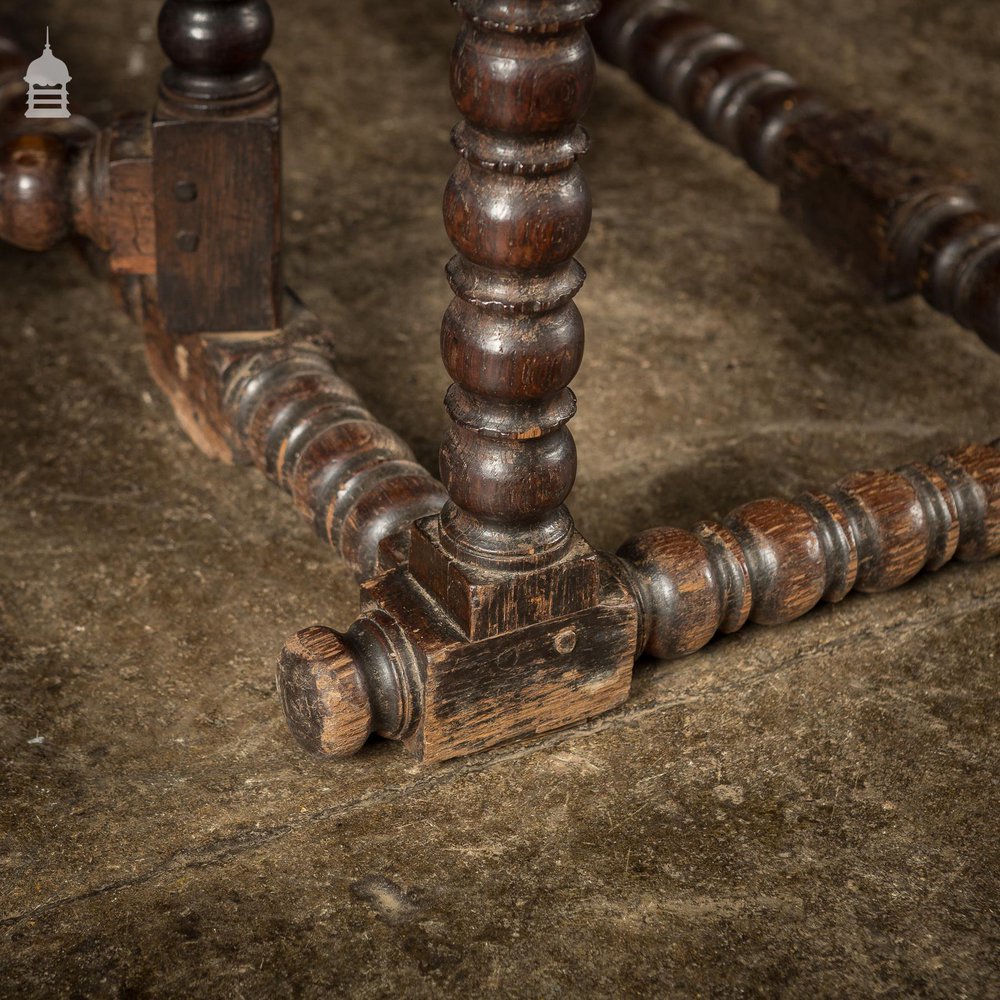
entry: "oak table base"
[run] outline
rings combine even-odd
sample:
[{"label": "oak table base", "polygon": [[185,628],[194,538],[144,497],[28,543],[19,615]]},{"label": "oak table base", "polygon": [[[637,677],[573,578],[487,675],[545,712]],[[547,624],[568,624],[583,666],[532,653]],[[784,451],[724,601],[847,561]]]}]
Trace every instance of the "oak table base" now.
[{"label": "oak table base", "polygon": [[[442,359],[454,382],[445,401],[451,422],[441,453],[442,483],[421,467],[401,437],[377,421],[332,365],[329,332],[282,286],[280,264],[279,94],[274,76],[263,60],[273,24],[266,0],[167,0],[160,15],[160,39],[169,60],[154,114],[121,117],[100,132],[80,120],[50,131],[9,135],[0,152],[0,238],[40,251],[73,233],[114,278],[125,305],[145,330],[150,370],[191,437],[210,458],[253,465],[283,489],[355,571],[361,585],[361,614],[344,633],[316,624],[291,637],[278,660],[278,689],[292,733],[309,752],[337,758],[357,752],[373,732],[402,742],[420,759],[435,762],[577,723],[625,701],[637,656],[682,656],[747,623],[782,624],[851,592],[887,590],[953,559],[974,561],[1000,554],[1000,442],[958,449],[925,464],[849,476],[828,491],[747,504],[721,522],[643,531],[613,555],[596,551],[577,531],[565,503],[576,473],[571,382],[582,359],[583,322],[573,300],[585,277],[574,256],[590,228],[590,194],[578,162],[589,142],[579,123],[594,81],[594,57],[585,25],[599,10],[597,0],[457,0],[463,20],[452,61],[452,90],[463,118],[452,137],[459,159],[445,197],[445,225],[457,252],[447,271],[455,297],[442,323]],[[903,257],[920,274],[930,252],[955,260],[962,296],[949,298],[949,311],[990,339],[993,243],[972,245],[976,266],[948,247],[989,220],[956,201],[939,210],[920,194],[890,191],[895,162],[874,141],[860,145],[818,99],[670,0],[610,2],[592,29],[609,59],[632,67],[648,87],[726,138],[765,176],[783,179],[789,213],[819,218],[831,185],[844,184],[861,211],[869,210],[860,163],[872,163],[897,222],[875,240],[904,235]],[[875,275],[895,295],[918,289],[914,275],[893,265],[895,276]],[[21,57],[0,49],[0,94],[23,68]],[[884,264],[882,243],[869,256]],[[930,270],[947,286],[944,266]],[[0,123],[17,117],[0,106]]]}]

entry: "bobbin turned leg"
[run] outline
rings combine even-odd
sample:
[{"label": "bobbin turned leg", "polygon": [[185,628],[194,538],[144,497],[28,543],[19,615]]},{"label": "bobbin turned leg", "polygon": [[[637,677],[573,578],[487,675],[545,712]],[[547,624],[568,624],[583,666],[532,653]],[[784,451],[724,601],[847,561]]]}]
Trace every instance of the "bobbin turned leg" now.
[{"label": "bobbin turned leg", "polygon": [[583,324],[573,299],[585,276],[574,256],[589,228],[591,198],[577,160],[588,142],[578,122],[593,89],[594,57],[583,24],[599,7],[595,0],[557,0],[544,4],[498,0],[459,0],[464,20],[452,58],[452,88],[464,119],[452,136],[461,159],[445,191],[445,222],[458,253],[447,270],[456,297],[443,320],[443,361],[455,381],[445,399],[452,424],[441,451],[441,470],[449,498],[440,516],[422,519],[412,529],[408,564],[363,587],[363,617],[343,636],[326,629],[305,630],[286,646],[279,668],[279,686],[292,730],[308,749],[333,755],[354,752],[372,730],[403,740],[423,760],[440,760],[579,721],[618,705],[628,694],[637,627],[634,602],[611,566],[578,535],[564,503],[575,479],[576,451],[567,424],[576,406],[568,384],[582,360]]},{"label": "bobbin turned leg", "polygon": [[159,38],[172,64],[164,71],[151,133],[156,216],[156,282],[142,288],[149,366],[190,437],[211,457],[253,464],[292,495],[297,507],[340,552],[362,580],[399,560],[407,548],[405,533],[414,519],[441,510],[444,490],[417,462],[403,439],[378,422],[333,369],[330,333],[291,295],[283,316],[279,261],[280,233],[279,97],[274,75],[262,58],[272,35],[272,15],[266,0],[166,0],[159,17]]},{"label": "bobbin turned leg", "polygon": [[891,150],[889,126],[867,111],[844,111],[772,66],[729,33],[719,29],[680,0],[605,0],[600,15],[589,25],[598,51],[608,61],[627,70],[643,88],[780,188],[782,210],[826,253],[890,300],[920,293],[931,306],[976,332],[993,350],[1000,351],[1000,219],[984,210],[969,179],[958,171],[943,174],[903,159]]},{"label": "bobbin turned leg", "polygon": [[[301,631],[286,644],[279,665],[279,689],[287,716],[298,741],[313,753],[337,757],[355,753],[373,732],[404,739],[433,758],[471,752],[511,736],[526,735],[600,711],[587,696],[588,685],[602,682],[592,666],[561,674],[549,664],[570,653],[581,634],[592,638],[587,657],[604,656],[611,671],[618,651],[607,641],[613,627],[637,642],[629,656],[676,657],[699,650],[718,632],[735,632],[749,621],[770,626],[795,620],[822,600],[841,601],[850,591],[879,592],[903,585],[923,570],[937,570],[952,559],[973,563],[1000,555],[1000,441],[957,449],[926,463],[848,475],[827,492],[809,492],[791,501],[771,498],[743,505],[721,523],[703,521],[690,531],[658,527],[641,533],[622,546],[615,561],[626,588],[607,576],[602,630],[597,615],[564,620],[555,635],[546,624],[502,635],[496,643],[471,643],[455,628],[444,628],[436,605],[407,584],[405,573],[390,574],[370,591],[380,599],[344,635],[320,626]],[[427,743],[428,718],[435,727]]]}]

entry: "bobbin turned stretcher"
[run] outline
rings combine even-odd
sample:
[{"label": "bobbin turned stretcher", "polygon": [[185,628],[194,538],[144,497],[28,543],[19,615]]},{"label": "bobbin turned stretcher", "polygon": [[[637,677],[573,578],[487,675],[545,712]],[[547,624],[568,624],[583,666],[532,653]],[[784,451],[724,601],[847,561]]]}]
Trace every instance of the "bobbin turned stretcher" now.
[{"label": "bobbin turned stretcher", "polygon": [[[590,227],[590,193],[578,162],[589,142],[579,123],[593,88],[595,59],[586,25],[599,11],[597,0],[457,0],[462,21],[452,60],[452,90],[463,119],[452,134],[459,160],[445,191],[445,225],[457,252],[446,271],[455,296],[442,321],[441,355],[453,382],[445,400],[451,424],[441,450],[441,482],[421,467],[402,438],[378,422],[332,366],[329,333],[281,284],[280,112],[277,82],[263,58],[273,27],[266,0],[167,0],[160,14],[159,39],[169,60],[153,115],[121,117],[99,132],[9,134],[0,157],[0,236],[28,249],[46,249],[72,232],[102,255],[128,309],[143,326],[151,371],[189,435],[211,458],[254,465],[281,487],[353,568],[361,584],[361,615],[344,633],[316,625],[293,635],[279,657],[278,689],[292,733],[309,752],[335,757],[356,753],[373,732],[402,741],[422,760],[442,760],[582,721],[626,700],[637,656],[682,656],[747,623],[781,624],[851,592],[888,590],[953,559],[977,561],[1000,553],[1000,442],[960,447],[925,464],[847,476],[828,491],[746,504],[721,522],[644,531],[612,554],[598,552],[579,534],[565,505],[576,473],[571,382],[582,359],[583,321],[574,301],[585,275],[575,257]],[[837,245],[835,194],[886,223],[863,249],[892,295],[919,290],[997,347],[998,286],[989,218],[911,171],[905,191],[893,186],[898,162],[823,104],[672,1],[611,2],[592,27],[603,51],[719,140],[724,138],[785,191],[789,213]],[[0,63],[0,95],[8,96],[21,57],[5,52]],[[932,293],[912,277],[927,265],[933,273]]]}]

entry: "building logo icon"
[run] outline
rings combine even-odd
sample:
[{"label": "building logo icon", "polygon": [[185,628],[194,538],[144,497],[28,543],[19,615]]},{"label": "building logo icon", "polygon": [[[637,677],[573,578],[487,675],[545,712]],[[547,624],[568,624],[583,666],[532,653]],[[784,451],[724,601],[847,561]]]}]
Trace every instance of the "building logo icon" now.
[{"label": "building logo icon", "polygon": [[67,85],[71,78],[66,64],[53,55],[49,42],[49,31],[46,27],[46,42],[42,55],[29,65],[24,79],[28,86],[26,118],[69,118]]}]

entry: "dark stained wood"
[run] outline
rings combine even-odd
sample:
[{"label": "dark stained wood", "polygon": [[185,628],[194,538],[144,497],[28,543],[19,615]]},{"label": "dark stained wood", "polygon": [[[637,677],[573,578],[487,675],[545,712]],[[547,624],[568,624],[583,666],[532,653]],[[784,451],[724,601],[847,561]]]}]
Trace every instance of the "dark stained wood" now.
[{"label": "dark stained wood", "polygon": [[153,177],[159,306],[166,329],[172,334],[279,329],[281,322],[281,285],[280,121],[278,88],[273,74],[262,58],[272,36],[272,19],[267,0],[167,0],[160,13],[159,38],[171,64],[163,73],[153,125]]},{"label": "dark stained wood", "polygon": [[936,570],[953,558],[972,562],[1000,555],[1000,439],[989,445],[966,446],[923,464],[906,465],[895,471],[862,472],[841,479],[829,493],[807,493],[793,501],[770,499],[748,504],[734,511],[723,523],[702,522],[689,532],[673,528],[653,528],[631,539],[617,553],[628,569],[642,613],[642,651],[658,657],[677,657],[701,648],[718,631],[733,632],[750,620],[767,626],[791,621],[813,608],[820,600],[840,601],[852,590],[876,592],[901,586],[923,570]]},{"label": "dark stained wood", "polygon": [[[359,675],[370,698],[397,708],[372,730],[402,741],[424,761],[442,760],[577,722],[622,703],[629,691],[638,624],[636,605],[613,562],[601,556],[576,532],[564,502],[575,480],[576,450],[566,425],[576,408],[568,385],[583,357],[583,321],[573,301],[585,275],[574,257],[590,226],[590,194],[577,161],[588,141],[578,122],[592,91],[595,59],[582,22],[598,8],[593,0],[552,0],[542,4],[513,0],[458,0],[464,19],[452,58],[452,91],[464,118],[452,135],[460,160],[445,191],[445,226],[458,253],[447,269],[455,297],[442,323],[442,358],[455,381],[445,399],[452,424],[441,450],[441,472],[449,497],[439,517],[426,517],[413,524],[406,562],[363,586],[363,613],[328,659],[301,654],[311,630],[294,638],[280,659],[278,679],[291,731],[308,750],[329,755],[353,752],[356,742],[352,710],[340,709],[341,686],[328,678]],[[342,649],[353,650],[356,673],[345,672]],[[338,712],[344,714],[344,739],[336,738]]]},{"label": "dark stained wood", "polygon": [[318,534],[337,549],[362,580],[396,564],[405,554],[411,522],[440,510],[445,491],[417,462],[408,446],[396,434],[375,420],[353,389],[333,370],[331,335],[309,311],[291,299],[286,307],[289,322],[279,332],[190,335],[178,339],[166,330],[157,307],[155,286],[149,281],[144,290],[143,312],[146,318],[147,352],[151,371],[172,402],[179,420],[204,453],[223,461],[251,463],[292,496],[298,509],[311,520]]},{"label": "dark stained wood", "polygon": [[355,663],[356,653],[342,636],[330,629],[315,626],[300,632],[286,643],[279,660],[278,673],[280,680],[278,687],[286,717],[295,720],[302,726],[295,734],[300,743],[315,755],[339,757],[352,755],[360,749],[374,730],[374,722],[367,681]]},{"label": "dark stained wood", "polygon": [[[9,137],[0,157],[0,236],[42,250],[73,231],[106,253],[126,306],[145,326],[150,368],[194,442],[215,459],[253,464],[287,493],[362,580],[362,613],[345,633],[317,625],[290,638],[278,662],[278,688],[292,733],[312,753],[340,758],[357,752],[373,732],[397,740],[426,762],[443,760],[579,722],[621,704],[629,690],[634,657],[683,655],[750,621],[779,625],[852,591],[886,590],[951,560],[982,560],[1000,553],[1000,442],[958,449],[927,464],[845,477],[830,492],[748,503],[719,523],[644,531],[613,557],[597,552],[578,534],[565,504],[576,470],[570,383],[582,360],[583,322],[573,300],[585,277],[574,256],[589,228],[591,199],[577,160],[588,144],[579,122],[593,86],[593,57],[584,25],[597,0],[457,0],[464,19],[452,61],[452,90],[464,118],[452,136],[460,159],[445,192],[445,223],[458,253],[447,269],[455,297],[441,325],[441,356],[454,381],[445,401],[452,422],[440,456],[446,488],[421,468],[400,436],[378,422],[332,367],[329,332],[293,298],[279,326],[278,88],[262,57],[272,32],[265,0],[168,0],[160,17],[161,40],[173,64],[163,74],[156,116],[125,116],[100,133],[75,127]],[[630,65],[647,88],[784,187],[787,208],[885,291],[901,295],[913,287],[981,332],[997,319],[993,281],[998,234],[957,180],[943,188],[890,157],[884,127],[871,117],[838,113],[726,35],[669,0],[610,2],[594,33],[614,61]],[[0,45],[0,105],[11,54]]]},{"label": "dark stained wood", "polygon": [[843,111],[773,67],[733,36],[673,0],[606,0],[590,28],[599,53],[615,65],[627,69],[646,90],[781,188],[782,211],[831,257],[889,299],[920,293],[935,308],[977,333],[993,350],[1000,350],[1000,219],[982,208],[967,177],[960,172],[940,173],[900,158],[891,150],[889,126],[868,112]]},{"label": "dark stained wood", "polygon": [[886,131],[866,113],[841,112],[823,115],[793,128],[786,139],[786,168],[780,181],[782,212],[801,227],[829,256],[891,300],[919,292],[933,306],[979,334],[987,346],[1000,351],[1000,221],[981,208],[969,177],[956,170],[949,175],[917,165],[892,153]]},{"label": "dark stained wood", "polygon": [[112,274],[151,274],[155,272],[152,175],[149,116],[129,115],[117,119],[97,134],[64,136],[51,131],[27,132],[12,136],[0,148],[0,238],[28,250],[49,250],[71,234],[85,238],[107,254]]},{"label": "dark stained wood", "polygon": [[69,151],[63,142],[54,136],[41,132],[19,135],[9,140],[0,147],[0,238],[25,249],[41,251],[51,249],[71,231],[72,217],[68,182],[69,166]]},{"label": "dark stained wood", "polygon": [[402,742],[425,763],[481,751],[503,742],[560,728],[618,706],[629,691],[636,633],[636,607],[629,590],[610,567],[600,574],[604,582],[600,605],[563,616],[554,628],[549,620],[496,637],[471,642],[404,567],[385,574],[363,586],[362,615],[344,635],[319,627],[303,630],[287,643],[278,664],[278,683],[289,726],[297,741],[311,753],[332,757],[352,755],[359,748],[359,704],[372,705],[368,730]]},{"label": "dark stained wood", "polygon": [[123,115],[102,131],[81,115],[41,122],[24,120],[24,76],[29,60],[14,44],[0,37],[0,238],[28,250],[46,251],[71,234],[84,237],[107,254],[113,274],[147,274],[155,271],[150,133],[148,115]]},{"label": "dark stained wood", "polygon": [[86,159],[80,157],[72,177],[75,229],[108,253],[111,273],[117,275],[154,275],[156,268],[151,119],[149,113],[131,113],[117,118],[97,136]]},{"label": "dark stained wood", "polygon": [[826,100],[782,71],[776,69],[737,39],[676,0],[604,0],[601,12],[589,26],[598,54],[613,64],[627,70],[654,98],[669,105],[713,141],[723,145],[767,179],[777,182],[784,170],[784,142],[791,126],[830,109]]},{"label": "dark stained wood", "polygon": [[558,1],[541,5],[463,0],[457,4],[464,17],[450,65],[452,93],[464,119],[454,130],[453,141],[460,158],[444,195],[445,227],[458,253],[447,270],[456,296],[442,324],[442,357],[455,382],[445,401],[453,423],[441,450],[441,473],[450,497],[440,523],[444,543],[461,562],[533,567],[560,559],[573,537],[572,521],[563,505],[575,478],[577,452],[566,424],[576,410],[568,384],[581,363],[584,324],[572,300],[585,276],[573,257],[590,227],[591,195],[577,160],[588,141],[578,122],[589,101],[594,79],[594,55],[582,22],[598,8],[596,3]]},{"label": "dark stained wood", "polygon": [[[498,636],[471,641],[445,617],[412,576],[401,569],[371,582],[363,588],[362,618],[396,622],[404,626],[392,639],[393,656],[399,663],[415,656],[420,687],[411,700],[420,711],[411,710],[409,727],[397,734],[383,733],[403,740],[410,751],[427,763],[478,752],[501,743],[557,729],[612,709],[626,698],[630,687],[637,623],[632,595],[609,567],[602,567],[600,603],[554,619],[540,618],[538,622]],[[362,657],[362,669],[368,672],[369,657]]]},{"label": "dark stained wood", "polygon": [[[903,585],[923,570],[937,570],[950,560],[977,561],[1000,555],[1000,442],[972,445],[893,471],[860,472],[841,479],[829,492],[809,492],[793,500],[767,499],[743,505],[721,523],[705,521],[691,529],[653,528],[634,537],[612,557],[596,556],[602,598],[597,608],[563,609],[561,618],[470,640],[459,622],[443,614],[432,593],[403,565],[363,586],[363,614],[345,636],[317,627],[290,639],[279,666],[278,680],[292,733],[312,752],[331,756],[354,754],[362,742],[357,721],[359,692],[379,708],[367,730],[399,739],[424,760],[441,760],[568,724],[615,706],[630,683],[632,659],[644,653],[668,659],[697,651],[718,632],[734,632],[750,621],[771,626],[794,620],[823,600],[839,602],[851,591],[878,592]],[[433,518],[417,526],[430,535]],[[319,636],[327,653],[313,651]]]}]

